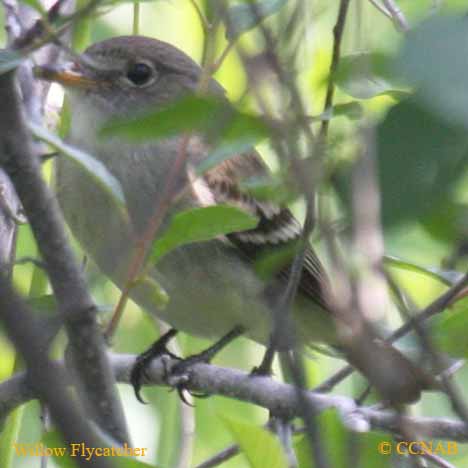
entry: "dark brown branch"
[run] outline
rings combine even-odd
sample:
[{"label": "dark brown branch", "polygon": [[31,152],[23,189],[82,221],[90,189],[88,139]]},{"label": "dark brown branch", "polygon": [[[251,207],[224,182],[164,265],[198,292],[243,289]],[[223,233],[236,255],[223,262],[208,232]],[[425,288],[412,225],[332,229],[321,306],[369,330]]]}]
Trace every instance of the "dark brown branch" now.
[{"label": "dark brown branch", "polygon": [[[333,46],[332,57],[329,74],[329,79],[325,98],[324,111],[325,112],[332,106],[335,87],[334,82],[335,76],[339,62],[340,56],[341,43],[343,35],[346,18],[350,0],[341,0],[340,2],[337,19],[336,23],[333,30],[334,39]],[[319,138],[320,136],[320,140],[324,141],[328,133],[329,119],[322,120]]]}]

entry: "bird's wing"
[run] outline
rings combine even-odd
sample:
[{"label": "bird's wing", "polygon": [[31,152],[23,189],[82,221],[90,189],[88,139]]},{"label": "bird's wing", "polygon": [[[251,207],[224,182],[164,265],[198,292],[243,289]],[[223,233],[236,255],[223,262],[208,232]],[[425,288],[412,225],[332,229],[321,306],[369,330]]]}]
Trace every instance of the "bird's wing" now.
[{"label": "bird's wing", "polygon": [[[268,173],[262,161],[256,152],[236,156],[223,162],[205,173],[198,188],[199,196],[209,195],[208,204],[215,203],[221,203],[237,206],[259,218],[259,223],[254,229],[228,234],[227,238],[243,252],[251,261],[255,261],[261,256],[276,252],[290,246],[292,247],[300,240],[302,233],[302,227],[289,209],[268,201],[262,201],[255,198],[241,188],[240,182],[250,177],[266,175]],[[311,248],[307,247],[304,260],[303,268],[299,284],[299,291],[306,295],[312,300],[328,310],[327,299],[328,280],[319,259]],[[291,271],[291,261],[277,272],[277,276],[287,282]]]}]

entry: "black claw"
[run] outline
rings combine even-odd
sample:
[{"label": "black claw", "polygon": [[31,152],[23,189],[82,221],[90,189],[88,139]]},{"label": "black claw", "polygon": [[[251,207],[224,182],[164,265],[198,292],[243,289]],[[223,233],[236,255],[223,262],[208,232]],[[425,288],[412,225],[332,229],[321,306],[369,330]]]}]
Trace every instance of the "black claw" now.
[{"label": "black claw", "polygon": [[260,365],[253,368],[250,373],[250,377],[263,376],[270,376],[273,374],[272,369],[273,361],[275,354],[275,345],[270,344],[267,349]]},{"label": "black claw", "polygon": [[210,396],[209,394],[191,392],[187,387],[187,385],[190,380],[190,370],[195,364],[202,363],[209,363],[214,356],[234,339],[243,333],[243,327],[235,327],[235,328],[213,345],[207,349],[200,353],[189,357],[179,362],[172,367],[169,372],[166,372],[166,381],[170,384],[171,378],[181,380],[174,385],[178,393],[181,400],[187,405],[194,406],[186,400],[184,393],[186,391],[192,396],[198,398],[206,398]]},{"label": "black claw", "polygon": [[153,359],[165,354],[175,359],[180,359],[168,350],[167,347],[168,342],[177,334],[177,330],[171,329],[157,340],[150,348],[138,356],[132,369],[130,375],[130,382],[133,387],[137,400],[143,404],[147,404],[141,396],[141,390],[143,381],[148,379],[147,369]]},{"label": "black claw", "polygon": [[136,362],[131,371],[130,378],[130,382],[133,387],[135,395],[138,401],[143,404],[148,404],[141,396],[142,380],[147,377],[143,367],[144,363],[138,362],[139,355]]},{"label": "black claw", "polygon": [[251,371],[249,375],[251,377],[271,377],[273,374],[271,367],[269,368],[265,368],[261,365],[259,366],[255,366]]},{"label": "black claw", "polygon": [[176,388],[180,399],[183,403],[191,407],[196,407],[186,399],[185,394],[184,392],[187,391],[191,396],[192,394],[183,386],[177,386],[177,388]]}]

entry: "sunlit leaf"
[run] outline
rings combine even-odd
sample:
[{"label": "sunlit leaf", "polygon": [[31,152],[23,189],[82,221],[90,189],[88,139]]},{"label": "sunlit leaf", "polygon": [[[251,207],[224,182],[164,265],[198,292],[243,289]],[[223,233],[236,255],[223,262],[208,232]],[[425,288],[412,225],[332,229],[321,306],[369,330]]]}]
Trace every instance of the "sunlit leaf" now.
[{"label": "sunlit leaf", "polygon": [[0,50],[0,74],[2,74],[12,70],[18,67],[25,59],[25,58],[17,52],[8,49]]},{"label": "sunlit leaf", "polygon": [[463,174],[468,158],[468,135],[464,129],[448,125],[420,107],[412,100],[406,100],[392,108],[383,122],[377,128],[377,139],[378,173],[382,199],[382,218],[386,226],[408,220],[421,220],[430,215]]},{"label": "sunlit leaf", "polygon": [[225,205],[218,205],[192,209],[175,214],[166,231],[154,242],[150,258],[150,262],[154,263],[170,251],[182,245],[209,240],[221,235],[233,232],[246,230],[254,228],[258,222],[257,218],[236,207]]},{"label": "sunlit leaf", "polygon": [[464,275],[456,271],[449,271],[434,267],[424,267],[408,261],[398,258],[398,257],[386,255],[384,258],[384,262],[389,266],[424,275],[434,279],[446,285],[450,286],[454,284],[462,278]]},{"label": "sunlit leaf", "polygon": [[431,336],[434,343],[438,349],[445,352],[454,357],[468,358],[468,340],[465,339],[468,332],[468,298],[464,297],[463,299],[459,300],[449,307],[444,313],[436,317],[431,320]]},{"label": "sunlit leaf", "polygon": [[97,184],[107,192],[121,209],[125,209],[125,198],[120,183],[107,169],[101,162],[90,155],[61,141],[59,138],[45,129],[32,123],[28,123],[34,135],[39,139],[45,142],[71,160],[85,170],[97,183]]},{"label": "sunlit leaf", "polygon": [[466,78],[468,74],[468,20],[462,16],[442,16],[432,18],[418,27],[411,30],[407,36],[399,57],[396,63],[403,76],[418,90],[418,97],[423,105],[435,112],[449,124],[455,122],[466,127],[468,126],[468,90],[466,84]]},{"label": "sunlit leaf", "polygon": [[234,439],[240,446],[248,461],[250,468],[287,468],[288,464],[285,454],[277,437],[266,430],[253,424],[249,424],[231,419],[232,418],[223,417],[224,422],[231,433]]},{"label": "sunlit leaf", "polygon": [[235,39],[243,33],[253,28],[266,18],[271,15],[277,12],[286,4],[288,0],[259,0],[255,1],[250,1],[243,4],[239,4],[232,6],[227,10],[226,31],[226,38],[231,41]]}]

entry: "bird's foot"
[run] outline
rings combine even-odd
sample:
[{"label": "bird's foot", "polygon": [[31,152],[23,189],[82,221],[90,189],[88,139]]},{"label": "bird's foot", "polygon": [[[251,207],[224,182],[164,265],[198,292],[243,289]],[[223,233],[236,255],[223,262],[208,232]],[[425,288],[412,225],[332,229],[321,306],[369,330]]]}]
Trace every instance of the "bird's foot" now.
[{"label": "bird's foot", "polygon": [[275,354],[275,346],[270,345],[267,349],[260,365],[253,368],[250,373],[250,377],[268,377],[273,374],[272,367],[273,361]]},{"label": "bird's foot", "polygon": [[185,391],[192,396],[200,398],[206,398],[210,394],[196,393],[187,388],[192,378],[192,373],[193,367],[197,364],[203,363],[207,364],[228,344],[243,333],[244,329],[240,327],[236,327],[214,344],[205,350],[173,364],[170,369],[166,367],[166,382],[177,391],[181,400],[186,404],[191,405],[187,400],[185,396]]},{"label": "bird's foot", "polygon": [[141,396],[141,388],[144,380],[148,379],[147,369],[151,362],[156,358],[166,355],[174,359],[180,360],[180,358],[169,351],[167,347],[168,342],[177,334],[177,330],[171,329],[163,335],[148,349],[137,357],[130,374],[130,382],[133,387],[136,397],[141,403],[146,404],[146,403]]}]

